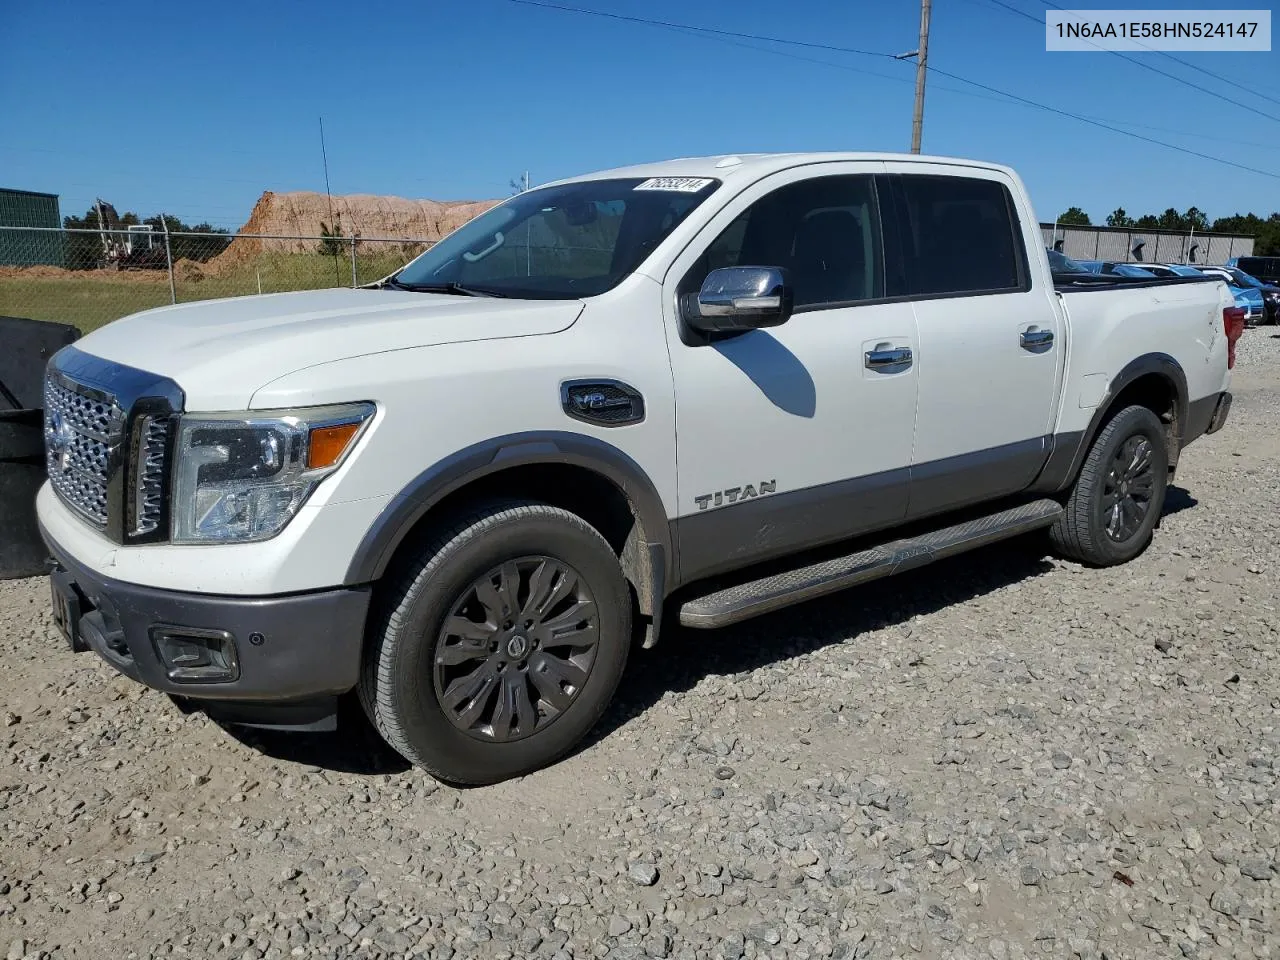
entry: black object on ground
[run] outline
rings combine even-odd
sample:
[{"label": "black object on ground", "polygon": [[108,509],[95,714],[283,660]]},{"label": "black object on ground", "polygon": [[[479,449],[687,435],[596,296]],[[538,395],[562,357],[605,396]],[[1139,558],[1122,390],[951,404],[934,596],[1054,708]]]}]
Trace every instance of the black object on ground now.
[{"label": "black object on ground", "polygon": [[43,435],[43,380],[47,361],[57,350],[79,338],[79,329],[67,324],[0,316],[0,580],[43,574],[48,554],[39,533],[35,509],[35,497],[46,476]]}]

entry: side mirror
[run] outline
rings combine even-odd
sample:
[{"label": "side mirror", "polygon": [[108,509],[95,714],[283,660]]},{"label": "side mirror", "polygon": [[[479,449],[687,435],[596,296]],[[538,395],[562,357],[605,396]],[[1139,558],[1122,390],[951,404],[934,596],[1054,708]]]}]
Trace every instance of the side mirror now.
[{"label": "side mirror", "polygon": [[706,277],[698,294],[685,296],[682,310],[686,322],[697,331],[706,334],[741,332],[780,325],[790,317],[793,309],[793,292],[786,270],[776,267],[740,266],[715,269]]}]

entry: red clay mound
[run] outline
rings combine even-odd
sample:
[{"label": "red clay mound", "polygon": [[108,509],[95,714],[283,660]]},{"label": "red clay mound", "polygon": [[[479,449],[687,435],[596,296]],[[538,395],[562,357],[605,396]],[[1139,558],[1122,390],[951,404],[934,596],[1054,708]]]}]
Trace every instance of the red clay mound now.
[{"label": "red clay mound", "polygon": [[[409,239],[435,241],[495,204],[496,200],[442,202],[370,195],[333,196],[332,201],[324,194],[302,191],[277,194],[267,190],[262,195],[239,233],[267,235],[273,237],[321,237],[323,223],[332,233],[337,226],[345,237],[355,236],[364,239]],[[217,261],[239,261],[264,251],[313,252],[317,241],[288,239],[242,240],[234,242]]]}]

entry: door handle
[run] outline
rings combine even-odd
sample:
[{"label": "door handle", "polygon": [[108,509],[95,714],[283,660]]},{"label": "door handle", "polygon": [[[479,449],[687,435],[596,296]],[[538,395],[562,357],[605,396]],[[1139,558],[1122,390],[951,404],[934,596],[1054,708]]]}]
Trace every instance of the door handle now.
[{"label": "door handle", "polygon": [[1030,349],[1051,344],[1054,339],[1054,333],[1050,330],[1039,330],[1031,331],[1029,330],[1020,332],[1020,346],[1026,349]]},{"label": "door handle", "polygon": [[870,369],[882,368],[910,364],[913,358],[912,350],[908,347],[867,351],[864,355],[864,365]]}]

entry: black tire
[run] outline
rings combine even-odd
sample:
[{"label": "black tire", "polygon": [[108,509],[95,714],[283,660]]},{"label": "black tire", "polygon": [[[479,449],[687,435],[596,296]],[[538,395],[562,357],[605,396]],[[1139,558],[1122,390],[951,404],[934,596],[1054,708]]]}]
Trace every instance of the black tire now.
[{"label": "black tire", "polygon": [[[393,749],[440,780],[459,785],[490,784],[531,772],[559,759],[583,739],[609,704],[625,667],[631,640],[631,600],[616,554],[595,528],[568,511],[537,502],[505,501],[480,505],[432,537],[382,586],[371,626],[359,690],[360,700],[377,730]],[[596,621],[575,621],[572,636],[590,639],[591,661],[585,668],[551,651],[573,649],[551,641],[557,622],[585,611],[583,596],[591,599]],[[458,687],[447,676],[452,670],[483,686],[489,732],[460,726],[481,697],[463,698],[464,709],[444,703]],[[475,607],[483,598],[506,606],[508,571],[514,570],[518,610],[508,631],[500,622],[490,634],[490,606]],[[546,621],[526,629],[520,618],[533,614],[533,593],[557,596],[571,573],[577,576],[571,593],[546,606]],[[579,685],[553,678],[570,669],[585,677]],[[453,625],[469,619],[463,633],[447,632],[446,619]],[[466,611],[480,609],[482,622]],[[555,682],[554,695],[544,684]]]},{"label": "black tire", "polygon": [[[1103,567],[1124,563],[1139,555],[1151,541],[1153,531],[1162,511],[1168,479],[1168,459],[1165,426],[1156,414],[1143,406],[1129,406],[1119,411],[1106,423],[1093,442],[1067,500],[1063,514],[1050,529],[1049,535],[1054,548],[1064,556],[1092,566]],[[1130,500],[1140,505],[1139,485],[1133,480],[1120,487],[1116,476],[1124,476],[1124,470],[1116,470],[1117,458],[1123,457],[1130,462],[1125,450],[1146,449],[1149,459],[1149,486],[1141,519],[1128,530],[1133,514],[1122,502],[1126,497],[1117,495],[1120,490],[1135,491]],[[1118,504],[1124,520],[1115,523],[1114,505]],[[1109,532],[1109,526],[1120,528],[1117,536]]]}]

